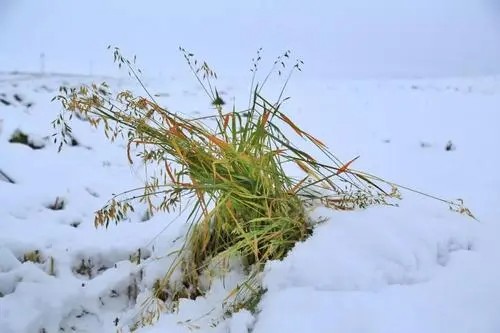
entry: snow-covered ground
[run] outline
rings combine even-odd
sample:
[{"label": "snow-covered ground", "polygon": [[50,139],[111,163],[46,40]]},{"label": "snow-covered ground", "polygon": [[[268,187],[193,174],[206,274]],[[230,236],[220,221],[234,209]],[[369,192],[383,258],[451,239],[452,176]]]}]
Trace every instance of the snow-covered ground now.
[{"label": "snow-covered ground", "polygon": [[[255,314],[243,311],[225,319],[220,304],[240,278],[236,271],[225,282],[216,283],[205,297],[181,302],[178,313],[164,313],[155,325],[142,328],[138,332],[229,332],[234,333],[301,332],[465,332],[500,332],[500,241],[500,215],[499,132],[500,77],[417,80],[301,80],[298,75],[290,85],[287,112],[298,123],[324,141],[344,160],[360,155],[355,167],[423,191],[451,199],[463,198],[480,222],[449,211],[446,205],[405,192],[399,207],[374,207],[363,211],[343,212],[320,210],[314,214],[329,217],[329,221],[316,227],[313,235],[294,249],[283,262],[269,262],[262,281],[267,289]],[[107,229],[94,229],[93,214],[114,193],[140,186],[143,176],[141,167],[129,167],[123,143],[112,144],[85,122],[77,119],[73,121],[74,145],[65,147],[60,154],[49,136],[54,132],[51,125],[60,110],[59,104],[51,101],[59,86],[106,80],[115,88],[127,87],[135,82],[110,78],[3,73],[0,80],[0,333],[61,332],[115,332],[119,327],[124,332],[137,314],[155,279],[162,276],[171,260],[164,256],[176,245],[175,240],[187,230],[180,216],[162,214],[143,222],[144,211],[138,211],[127,221]],[[178,111],[193,115],[210,109],[195,81],[172,80],[157,82],[150,89],[163,94],[162,102]],[[246,81],[239,80],[219,86],[229,96],[247,92]],[[8,142],[17,130],[26,133],[31,146]]]}]

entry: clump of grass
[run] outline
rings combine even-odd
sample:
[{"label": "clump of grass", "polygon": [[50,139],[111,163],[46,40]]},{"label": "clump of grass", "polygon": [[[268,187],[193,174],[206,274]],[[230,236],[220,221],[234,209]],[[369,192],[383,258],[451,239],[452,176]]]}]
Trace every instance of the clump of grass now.
[{"label": "clump of grass", "polygon": [[17,143],[22,144],[28,146],[33,149],[36,150],[44,148],[44,146],[45,145],[36,143],[31,140],[30,140],[28,135],[19,130],[16,130],[12,135],[10,139],[9,140],[10,143]]},{"label": "clump of grass", "polygon": [[140,265],[143,258],[142,250],[139,248],[137,251],[129,255],[129,260],[131,263],[135,263],[136,265]]},{"label": "clump of grass", "polygon": [[39,250],[35,250],[27,252],[23,255],[23,259],[22,262],[27,262],[38,263],[38,264],[43,262],[42,257],[42,256]]},{"label": "clump of grass", "polygon": [[95,267],[95,266],[90,258],[86,260],[82,258],[79,265],[73,268],[74,273],[75,273],[81,276],[87,276],[89,280],[93,278],[93,271]]},{"label": "clump of grass", "polygon": [[30,262],[36,264],[45,264],[47,271],[48,275],[54,276],[56,275],[55,260],[52,256],[48,257],[43,256],[42,252],[40,250],[36,249],[36,250],[29,251],[23,254],[23,258],[22,258],[21,262],[25,263],[26,262]]},{"label": "clump of grass", "polygon": [[15,131],[9,141],[11,143],[18,143],[28,145],[28,143],[29,145],[28,136],[22,132],[18,130],[16,131]]},{"label": "clump of grass", "polygon": [[46,207],[47,208],[53,210],[63,210],[65,207],[66,203],[64,199],[65,198],[56,197],[56,198],[53,203],[48,204]]},{"label": "clump of grass", "polygon": [[[190,209],[188,222],[190,227],[184,243],[164,279],[158,281],[153,289],[162,300],[174,302],[183,297],[193,298],[205,292],[200,279],[204,272],[214,268],[222,273],[233,259],[240,260],[254,278],[268,260],[282,260],[296,243],[305,239],[312,233],[306,210],[307,205],[320,205],[345,210],[365,207],[374,204],[390,204],[389,199],[399,197],[398,187],[381,179],[349,168],[355,159],[343,164],[330,152],[325,144],[299,127],[284,111],[284,91],[292,73],[301,69],[302,61],[295,62],[289,72],[284,69],[291,56],[289,50],[276,60],[273,68],[261,84],[256,83],[257,66],[261,58],[259,53],[253,64],[253,75],[248,109],[237,111],[235,107],[228,111],[214,84],[217,74],[204,62],[198,62],[191,53],[181,49],[190,69],[214,106],[214,115],[198,118],[190,118],[174,113],[159,105],[145,87],[146,97],[136,96],[129,91],[122,91],[113,98],[106,83],[69,89],[62,86],[58,98],[67,112],[82,114],[93,127],[101,127],[112,142],[120,136],[128,140],[127,152],[130,163],[134,163],[132,150],[139,146],[143,150],[137,156],[143,164],[160,166],[159,175],[152,177],[140,193],[128,192],[112,198],[108,204],[96,213],[94,225],[108,227],[110,222],[122,221],[134,208],[130,201],[136,199],[146,203],[151,214],[158,211],[172,211],[180,208],[181,203]],[[240,296],[242,306],[254,309],[263,291],[248,281],[232,293]],[[272,73],[287,75],[278,98],[272,102],[262,94],[263,87]],[[126,60],[116,48],[113,55],[119,67],[125,66],[144,88],[134,63]],[[53,125],[59,127],[63,143],[72,131],[62,113]],[[309,143],[308,153],[296,145],[297,139]],[[182,281],[173,281],[174,272],[180,272]],[[312,156],[311,150],[317,152],[317,156]],[[389,185],[384,191],[381,185]]]}]

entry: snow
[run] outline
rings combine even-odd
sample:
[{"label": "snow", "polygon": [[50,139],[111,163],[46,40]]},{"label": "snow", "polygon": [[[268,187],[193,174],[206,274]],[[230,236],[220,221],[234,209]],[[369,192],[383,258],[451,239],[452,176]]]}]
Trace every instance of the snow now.
[{"label": "snow", "polygon": [[[405,192],[399,207],[376,207],[354,212],[334,212],[321,208],[311,212],[314,218],[327,217],[327,221],[319,224],[309,239],[297,245],[284,261],[268,263],[263,274],[263,286],[267,289],[255,315],[244,310],[226,319],[220,306],[231,290],[245,279],[236,269],[223,281],[215,281],[206,296],[182,301],[176,313],[163,313],[156,325],[143,327],[139,332],[185,332],[197,328],[205,332],[270,332],[278,329],[290,332],[319,331],[364,332],[471,332],[498,332],[500,324],[495,312],[500,305],[500,271],[497,266],[500,249],[495,237],[500,228],[497,221],[500,179],[494,171],[498,162],[494,153],[500,135],[496,129],[496,107],[500,101],[500,79],[494,76],[474,79],[309,81],[291,83],[289,94],[294,98],[288,103],[290,115],[329,144],[344,160],[360,154],[356,167],[446,198],[462,196],[481,222],[477,222],[448,210],[446,205]],[[112,144],[81,120],[74,120],[73,134],[81,145],[64,147],[61,153],[48,137],[53,131],[50,124],[61,108],[51,100],[60,84],[88,82],[89,78],[46,76],[26,78],[5,74],[1,77],[0,90],[10,101],[15,93],[24,101],[2,107],[2,131],[0,135],[0,169],[16,182],[0,182],[2,205],[0,215],[0,332],[57,332],[60,328],[80,332],[113,332],[119,327],[126,329],[142,310],[142,300],[148,301],[154,280],[162,277],[172,259],[164,256],[179,245],[174,241],[186,231],[182,215],[158,215],[145,222],[141,221],[144,211],[138,212],[127,222],[96,230],[93,225],[93,213],[114,193],[140,185],[143,177],[138,167],[128,165],[123,144]],[[169,99],[180,109],[188,89],[195,109],[202,108],[203,95],[192,82],[172,81]],[[19,143],[9,143],[10,137],[17,129],[46,145],[37,151]],[[23,261],[24,255],[39,250],[40,262]],[[140,249],[142,258],[140,265],[129,260]],[[64,201],[63,210],[51,210],[56,200]],[[231,86],[234,92],[243,91],[244,81]],[[445,147],[450,139],[457,148],[448,152]],[[123,88],[126,84],[122,79],[109,82]]]},{"label": "snow", "polygon": [[[127,332],[145,309],[154,310],[151,294],[155,280],[162,278],[173,259],[166,254],[178,249],[187,229],[185,213],[159,214],[145,221],[146,208],[140,205],[128,220],[107,229],[93,227],[93,214],[114,194],[142,185],[144,178],[142,166],[128,163],[124,142],[109,143],[102,133],[78,118],[72,122],[75,145],[66,145],[60,153],[52,140],[52,124],[62,107],[51,100],[58,92],[58,86],[107,81],[113,89],[137,88],[136,83],[114,71],[105,47],[110,42],[136,54],[145,72],[147,85],[170,110],[196,116],[208,112],[210,105],[174,49],[181,43],[214,64],[222,81],[217,86],[227,100],[246,106],[249,77],[243,75],[257,47],[264,46],[263,65],[287,47],[306,60],[303,72],[293,77],[288,92],[292,99],[283,107],[292,119],[327,144],[344,162],[360,155],[352,167],[445,199],[462,199],[480,221],[449,211],[446,204],[405,191],[398,207],[372,207],[365,210],[342,212],[319,208],[311,212],[313,218],[325,221],[315,225],[313,236],[298,244],[283,261],[268,262],[260,279],[266,290],[255,313],[243,310],[227,316],[222,305],[229,293],[246,279],[238,264],[226,277],[213,280],[207,295],[180,301],[177,313],[163,312],[156,323],[137,329],[142,333],[171,332],[253,333],[282,332],[411,333],[464,332],[496,333],[500,331],[500,241],[500,197],[498,107],[500,100],[498,6],[494,1],[388,1],[376,6],[338,0],[326,4],[315,0],[305,7],[297,1],[213,2],[193,10],[192,2],[139,8],[123,1],[87,1],[76,16],[67,2],[0,2],[0,62],[3,70],[21,73],[0,72],[0,333],[105,332]],[[16,131],[23,132],[37,149],[9,141]],[[214,47],[214,40],[203,36],[221,36],[225,47]],[[84,73],[90,75],[56,74],[50,72]],[[39,53],[45,53],[44,65],[40,64]],[[133,19],[145,23],[139,26],[128,22]],[[152,40],[161,40],[163,45],[151,45]],[[112,29],[96,28],[111,23]],[[87,26],[91,15],[95,24]]]}]

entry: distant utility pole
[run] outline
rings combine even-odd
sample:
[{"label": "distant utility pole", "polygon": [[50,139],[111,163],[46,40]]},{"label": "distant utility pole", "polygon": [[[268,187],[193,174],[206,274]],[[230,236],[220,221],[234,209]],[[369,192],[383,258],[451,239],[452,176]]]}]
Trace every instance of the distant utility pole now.
[{"label": "distant utility pole", "polygon": [[41,74],[45,74],[45,53],[42,52],[40,55],[40,72]]}]

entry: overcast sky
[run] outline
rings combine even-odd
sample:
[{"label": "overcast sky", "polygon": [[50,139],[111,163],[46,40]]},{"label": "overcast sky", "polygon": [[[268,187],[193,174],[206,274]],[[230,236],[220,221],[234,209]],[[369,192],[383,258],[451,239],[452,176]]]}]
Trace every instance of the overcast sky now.
[{"label": "overcast sky", "polygon": [[40,66],[40,54],[45,53],[46,70],[55,71],[107,74],[114,71],[111,54],[105,49],[108,44],[120,46],[127,53],[137,55],[145,71],[157,74],[177,73],[183,63],[176,48],[181,44],[203,57],[223,72],[247,71],[256,49],[262,46],[270,62],[280,51],[290,48],[306,62],[304,69],[306,75],[336,77],[450,76],[500,74],[500,7],[497,0],[323,0],[256,0],[246,1],[222,0],[202,1],[56,0],[0,0],[0,70],[38,70]]}]

